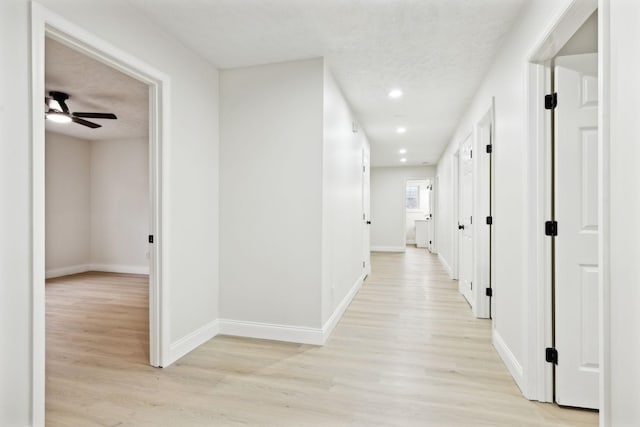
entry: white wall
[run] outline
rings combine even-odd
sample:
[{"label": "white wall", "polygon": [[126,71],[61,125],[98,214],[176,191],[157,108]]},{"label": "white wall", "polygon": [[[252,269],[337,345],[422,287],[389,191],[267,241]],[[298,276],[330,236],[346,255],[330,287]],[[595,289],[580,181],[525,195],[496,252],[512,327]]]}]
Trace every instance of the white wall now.
[{"label": "white wall", "polygon": [[542,38],[553,19],[570,3],[566,0],[542,0],[530,2],[506,40],[488,73],[461,120],[438,164],[439,194],[438,246],[440,254],[449,262],[453,259],[454,237],[452,231],[454,202],[447,189],[452,187],[454,180],[454,154],[458,145],[471,131],[490,105],[491,97],[495,95],[494,164],[494,243],[495,247],[494,298],[494,345],[525,395],[530,395],[525,371],[536,362],[527,359],[528,350],[526,285],[528,281],[527,270],[528,227],[527,216],[527,140],[527,64],[533,49]]},{"label": "white wall", "polygon": [[221,254],[221,333],[303,342],[322,343],[328,336],[360,284],[365,272],[362,262],[364,257],[363,190],[363,149],[368,149],[368,142],[363,132],[353,133],[352,127],[354,115],[321,58],[221,71],[221,242],[224,249]]},{"label": "white wall", "polygon": [[604,328],[605,342],[610,344],[610,351],[605,354],[605,366],[608,370],[604,388],[610,392],[603,416],[603,425],[628,427],[640,425],[640,406],[637,401],[640,394],[640,336],[637,329],[640,324],[640,262],[640,241],[635,223],[640,215],[640,194],[637,190],[640,180],[638,136],[640,132],[637,101],[640,97],[640,57],[637,52],[640,38],[640,2],[632,0],[601,1],[600,16],[607,20],[607,11],[610,15],[602,38],[606,52],[610,52],[610,70],[604,84],[610,88],[610,96],[604,98],[604,105],[610,104],[610,113],[605,115],[604,137],[609,139],[609,156],[604,158],[604,166],[609,172],[609,182],[605,182],[605,201],[608,192],[610,199],[610,206],[603,214],[609,218],[604,227],[609,226],[610,238],[605,244],[604,260],[610,262],[609,270],[604,272],[606,297],[604,307],[610,307]]},{"label": "white wall", "polygon": [[405,167],[375,167],[371,169],[371,247],[373,251],[405,251],[405,224],[406,215],[405,202],[406,181],[410,180],[425,179],[435,176],[435,166],[409,166]]},{"label": "white wall", "polygon": [[238,321],[305,327],[319,327],[321,319],[320,308],[322,212],[322,134],[323,64],[321,59],[308,60],[221,71],[220,83],[221,97],[221,210],[220,214],[221,230],[220,308],[221,318]]},{"label": "white wall", "polygon": [[[322,238],[323,245],[322,258],[322,325],[326,325],[332,315],[338,310],[344,309],[355,291],[365,273],[363,240],[365,231],[363,216],[363,149],[369,151],[369,143],[363,129],[354,134],[352,124],[357,119],[325,64],[324,71],[323,100],[323,215]],[[364,173],[371,173],[368,169]]]},{"label": "white wall", "polygon": [[150,212],[149,179],[149,142],[147,138],[91,141],[91,270],[148,274],[149,260],[147,256]]},{"label": "white wall", "polygon": [[88,141],[54,133],[46,132],[46,154],[45,158],[46,184],[45,220],[46,234],[45,240],[46,264],[45,268],[49,277],[86,271],[91,261],[91,147]]},{"label": "white wall", "polygon": [[46,136],[46,181],[45,185],[46,201],[46,277],[54,277],[88,271],[105,271],[127,273],[148,274],[149,266],[147,236],[149,232],[149,173],[148,138],[136,139],[88,141],[47,131]]},{"label": "white wall", "polygon": [[[80,1],[42,0],[43,4],[77,25],[87,29],[111,44],[167,74],[171,80],[169,161],[165,166],[168,176],[166,192],[170,208],[166,213],[171,247],[166,262],[169,274],[165,279],[171,294],[169,333],[172,343],[217,318],[218,270],[218,96],[217,71],[149,21],[123,0],[105,2],[97,0]],[[3,0],[0,4],[0,53],[3,65],[0,69],[0,92],[12,102],[0,104],[0,200],[4,201],[0,215],[0,342],[10,345],[10,351],[0,351],[0,424],[8,426],[30,425],[32,361],[31,355],[32,331],[31,230],[32,212],[31,189],[30,25],[29,0]]]}]

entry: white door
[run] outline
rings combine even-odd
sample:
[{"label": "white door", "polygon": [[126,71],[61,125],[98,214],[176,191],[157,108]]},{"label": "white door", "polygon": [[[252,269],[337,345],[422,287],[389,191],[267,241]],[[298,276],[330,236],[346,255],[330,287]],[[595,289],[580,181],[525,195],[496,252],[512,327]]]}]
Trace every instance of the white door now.
[{"label": "white door", "polygon": [[433,242],[435,237],[434,214],[434,193],[433,189],[434,183],[432,179],[429,183],[427,192],[429,201],[428,202],[427,224],[428,230],[428,238],[427,247],[429,251],[433,252],[434,247]]},{"label": "white door", "polygon": [[473,203],[472,202],[473,169],[472,160],[472,138],[470,134],[460,146],[459,155],[459,166],[458,170],[459,176],[459,217],[458,221],[459,247],[459,290],[465,297],[473,308],[472,287],[473,261],[472,214]]},{"label": "white door", "polygon": [[597,408],[599,392],[598,289],[598,236],[599,232],[598,209],[598,146],[597,129],[598,97],[597,54],[585,54],[560,57],[556,58],[555,77],[558,100],[555,112],[555,216],[558,223],[558,231],[555,240],[555,317],[555,344],[558,354],[558,362],[556,368],[556,400],[558,404],[578,407]]},{"label": "white door", "polygon": [[363,265],[365,272],[370,273],[370,225],[371,223],[370,216],[370,155],[369,148],[365,146],[362,151],[362,201],[363,223]]}]

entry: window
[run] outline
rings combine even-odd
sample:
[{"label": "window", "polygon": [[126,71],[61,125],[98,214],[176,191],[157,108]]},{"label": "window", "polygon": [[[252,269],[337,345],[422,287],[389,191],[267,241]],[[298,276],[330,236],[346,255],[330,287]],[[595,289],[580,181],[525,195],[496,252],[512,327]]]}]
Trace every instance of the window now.
[{"label": "window", "polygon": [[405,199],[406,205],[406,209],[418,210],[420,206],[420,202],[419,187],[418,185],[408,185],[406,188],[406,195]]}]

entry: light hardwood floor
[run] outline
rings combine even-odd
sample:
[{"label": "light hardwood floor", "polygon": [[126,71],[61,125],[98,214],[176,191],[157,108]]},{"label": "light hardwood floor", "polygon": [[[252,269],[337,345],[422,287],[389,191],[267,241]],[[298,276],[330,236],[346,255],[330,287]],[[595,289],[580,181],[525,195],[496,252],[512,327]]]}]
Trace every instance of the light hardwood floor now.
[{"label": "light hardwood floor", "polygon": [[372,254],[373,271],[324,347],[218,336],[166,369],[148,367],[147,277],[91,272],[52,280],[47,282],[47,426],[328,426],[597,426],[597,413],[532,402],[525,400],[490,344],[490,321],[472,319],[469,308],[456,290],[456,283],[448,279],[437,258],[423,250],[409,249],[406,254]]}]

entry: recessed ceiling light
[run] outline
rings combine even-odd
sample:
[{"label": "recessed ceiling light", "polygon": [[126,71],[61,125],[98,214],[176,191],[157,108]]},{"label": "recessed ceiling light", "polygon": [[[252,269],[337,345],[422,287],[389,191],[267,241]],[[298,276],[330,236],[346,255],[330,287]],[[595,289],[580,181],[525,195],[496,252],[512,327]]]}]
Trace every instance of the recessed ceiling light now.
[{"label": "recessed ceiling light", "polygon": [[401,162],[403,163],[407,161],[407,159],[405,158],[401,158],[400,161]]},{"label": "recessed ceiling light", "polygon": [[397,133],[402,134],[406,132],[408,130],[404,127],[398,127],[396,130]]},{"label": "recessed ceiling light", "polygon": [[402,97],[403,93],[402,90],[398,89],[392,89],[388,94],[389,97],[393,99],[396,99]]},{"label": "recessed ceiling light", "polygon": [[399,154],[403,154],[407,153],[407,150],[403,148],[399,150]]}]

